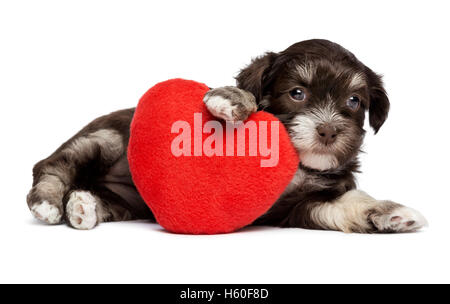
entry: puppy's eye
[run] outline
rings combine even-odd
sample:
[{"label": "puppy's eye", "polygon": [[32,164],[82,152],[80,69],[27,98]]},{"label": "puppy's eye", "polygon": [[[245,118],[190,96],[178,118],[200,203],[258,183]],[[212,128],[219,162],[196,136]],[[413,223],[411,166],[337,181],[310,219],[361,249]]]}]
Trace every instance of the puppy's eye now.
[{"label": "puppy's eye", "polygon": [[295,101],[304,101],[306,98],[306,94],[302,89],[298,88],[294,89],[289,92],[290,97]]},{"label": "puppy's eye", "polygon": [[353,111],[354,111],[358,110],[361,102],[358,96],[352,96],[347,100],[346,105]]}]

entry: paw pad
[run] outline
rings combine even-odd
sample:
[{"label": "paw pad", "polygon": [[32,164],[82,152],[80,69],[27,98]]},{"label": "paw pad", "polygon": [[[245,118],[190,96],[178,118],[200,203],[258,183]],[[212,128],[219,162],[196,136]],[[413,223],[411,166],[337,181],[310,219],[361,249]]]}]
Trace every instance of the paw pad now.
[{"label": "paw pad", "polygon": [[375,213],[371,220],[379,232],[410,232],[418,230],[428,225],[426,219],[417,211],[413,209],[401,206],[395,208],[388,211],[383,211],[383,207],[379,209],[381,210]]},{"label": "paw pad", "polygon": [[77,229],[84,230],[88,230],[94,228],[97,224],[97,214],[96,212],[97,200],[91,193],[83,191],[74,191],[70,196],[66,207],[67,217],[69,222],[72,227]]}]

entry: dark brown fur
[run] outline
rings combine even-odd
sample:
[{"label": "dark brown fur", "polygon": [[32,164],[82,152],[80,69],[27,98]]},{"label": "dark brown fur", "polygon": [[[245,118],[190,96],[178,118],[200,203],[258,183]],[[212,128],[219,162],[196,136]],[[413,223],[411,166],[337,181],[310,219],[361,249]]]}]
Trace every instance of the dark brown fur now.
[{"label": "dark brown fur", "polygon": [[[358,171],[359,164],[357,158],[364,135],[363,127],[366,107],[368,108],[370,124],[377,133],[387,117],[389,109],[389,101],[383,88],[381,77],[364,65],[352,54],[340,46],[331,42],[323,40],[311,40],[295,44],[279,54],[269,53],[256,59],[237,76],[238,87],[253,93],[257,98],[260,108],[277,115],[289,130],[292,117],[307,110],[307,105],[298,105],[289,100],[283,92],[287,91],[291,87],[300,85],[309,89],[314,100],[310,100],[309,104],[324,102],[326,94],[331,94],[334,100],[341,99],[349,94],[345,85],[348,78],[358,73],[364,75],[367,81],[367,85],[360,88],[358,92],[363,98],[363,103],[360,110],[356,113],[347,112],[342,106],[337,106],[342,114],[350,117],[359,128],[360,132],[359,136],[353,138],[353,146],[351,150],[340,156],[340,166],[334,170],[320,171],[303,168],[307,177],[312,183],[305,182],[302,186],[289,193],[285,193],[267,214],[258,219],[254,224],[269,225],[277,225],[285,227],[298,227],[315,229],[319,228],[311,219],[309,212],[312,207],[319,202],[332,201],[346,192],[356,187],[354,173]],[[295,72],[295,67],[306,63],[318,70],[311,84],[306,82]]]},{"label": "dark brown fur", "polygon": [[134,113],[135,108],[118,111],[96,119],[61,146],[52,155],[36,164],[33,170],[33,187],[27,198],[29,207],[43,199],[36,195],[36,185],[45,174],[58,174],[50,172],[48,168],[57,167],[67,173],[67,177],[58,176],[69,190],[63,195],[61,204],[53,203],[63,209],[71,192],[79,190],[86,190],[101,198],[102,202],[109,211],[110,216],[105,221],[118,221],[126,219],[155,219],[140,196],[131,178],[125,149],[120,157],[112,160],[105,160],[101,154],[101,147],[97,146],[93,147],[93,153],[87,159],[81,155],[75,157],[62,152],[75,140],[88,135],[96,131],[105,129],[117,131],[122,137],[122,143],[125,148],[128,144],[130,133],[130,126]]},{"label": "dark brown fur", "polygon": [[[332,201],[349,190],[355,188],[354,174],[358,169],[358,155],[364,134],[363,126],[365,114],[365,109],[369,111],[370,124],[377,133],[386,119],[389,108],[389,102],[379,76],[356,59],[354,55],[338,45],[324,40],[312,40],[295,44],[281,53],[269,53],[256,59],[236,77],[238,88],[251,92],[256,98],[259,108],[274,114],[292,131],[293,118],[300,113],[308,113],[323,103],[327,96],[331,96],[336,107],[341,115],[351,121],[357,135],[352,138],[347,151],[336,154],[340,165],[330,170],[320,171],[309,168],[301,168],[306,176],[303,185],[284,194],[267,214],[261,217],[255,224],[288,227],[321,228],[311,220],[310,211],[318,202]],[[122,151],[121,155],[112,159],[105,158],[101,151],[102,147],[91,147],[97,151],[86,156],[80,155],[75,156],[63,151],[77,139],[103,129],[116,130],[122,137],[122,145],[127,147],[129,137],[129,127],[135,109],[129,109],[110,114],[95,120],[58,149],[55,153],[35,166],[33,172],[34,179],[33,188],[28,197],[29,207],[45,199],[50,200],[57,204],[58,197],[41,197],[35,189],[43,176],[54,175],[65,185],[64,202],[70,192],[79,189],[90,191],[101,199],[111,215],[104,221],[114,221],[126,219],[155,219],[140,197],[131,179],[126,156],[126,149]],[[367,83],[356,92],[362,97],[361,109],[353,113],[337,102],[346,98],[348,93],[345,83],[357,73],[362,73]],[[297,84],[308,89],[312,100],[307,104],[294,104],[289,100],[285,92]],[[317,73],[311,83],[306,83],[295,71],[296,67],[306,63],[313,66]],[[65,176],[59,176],[62,170]]]}]

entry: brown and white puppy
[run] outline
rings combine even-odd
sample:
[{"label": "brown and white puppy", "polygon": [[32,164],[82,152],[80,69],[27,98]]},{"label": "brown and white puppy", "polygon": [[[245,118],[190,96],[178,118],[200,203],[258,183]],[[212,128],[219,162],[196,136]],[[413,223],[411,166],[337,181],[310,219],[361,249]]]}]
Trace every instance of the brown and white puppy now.
[{"label": "brown and white puppy", "polygon": [[[388,116],[389,102],[380,77],[362,63],[351,53],[337,44],[324,40],[311,40],[298,43],[279,53],[268,53],[256,59],[237,76],[237,87],[226,87],[213,89],[206,94],[204,101],[210,112],[218,118],[233,121],[244,120],[258,108],[273,113],[284,123],[301,158],[298,170],[291,183],[272,209],[256,221],[254,225],[269,225],[366,233],[377,232],[404,232],[418,230],[428,223],[419,212],[390,201],[379,201],[356,189],[354,173],[359,169],[358,156],[365,132],[363,128],[366,110],[368,111],[370,125],[377,133]],[[62,146],[53,155],[35,165],[33,187],[27,199],[28,204],[35,217],[50,224],[59,224],[65,219],[70,226],[79,229],[91,229],[100,222],[154,218],[137,192],[130,175],[126,154],[130,124],[135,109],[129,109],[110,114],[95,120]]]}]

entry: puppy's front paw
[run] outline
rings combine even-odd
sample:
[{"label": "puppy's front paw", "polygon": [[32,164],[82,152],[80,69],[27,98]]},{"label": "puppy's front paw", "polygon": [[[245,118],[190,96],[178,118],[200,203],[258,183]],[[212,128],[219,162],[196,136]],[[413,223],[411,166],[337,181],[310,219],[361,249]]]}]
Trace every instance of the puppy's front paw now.
[{"label": "puppy's front paw", "polygon": [[210,90],[205,96],[203,100],[211,114],[218,118],[233,122],[246,120],[251,114],[257,111],[257,106],[255,97],[249,92],[231,86],[229,87],[223,87]]},{"label": "puppy's front paw", "polygon": [[70,194],[69,199],[66,206],[66,214],[69,225],[76,229],[85,230],[89,230],[93,228],[97,225],[98,221],[96,209],[98,204],[97,198],[93,196],[90,192],[86,191],[75,191]]},{"label": "puppy's front paw", "polygon": [[416,231],[424,227],[428,226],[428,222],[422,214],[414,209],[399,205],[388,201],[380,202],[380,207],[373,210],[369,216],[369,220],[376,229],[377,232],[385,233],[408,232]]}]

